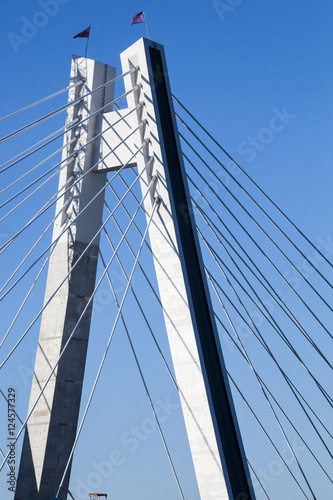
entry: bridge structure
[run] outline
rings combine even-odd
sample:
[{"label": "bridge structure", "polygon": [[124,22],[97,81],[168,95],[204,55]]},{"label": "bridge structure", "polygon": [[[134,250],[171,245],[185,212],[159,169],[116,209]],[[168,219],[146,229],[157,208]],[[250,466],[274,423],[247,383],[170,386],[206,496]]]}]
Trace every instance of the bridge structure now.
[{"label": "bridge structure", "polygon": [[[154,402],[153,389],[161,378],[148,375],[150,352],[154,350],[153,374],[157,361],[179,399],[196,481],[198,498],[241,500],[259,498],[320,498],[321,488],[332,488],[332,432],[328,416],[333,404],[329,386],[332,378],[332,334],[329,327],[332,266],[329,253],[311,242],[171,92],[163,46],[142,38],[121,55],[123,75],[117,76],[113,67],[84,58],[73,57],[69,87],[3,119],[8,120],[68,91],[68,102],[1,138],[0,145],[14,140],[66,112],[65,125],[9,158],[0,167],[4,180],[0,210],[5,235],[0,251],[5,263],[0,293],[0,304],[7,312],[1,339],[2,357],[0,367],[8,381],[14,365],[21,376],[27,372],[18,357],[30,338],[36,352],[33,369],[27,377],[32,384],[27,416],[17,413],[15,383],[2,388],[3,404],[8,405],[8,424],[1,446],[2,470],[15,500],[33,500],[78,498],[79,493],[71,485],[71,473],[101,383],[112,393],[112,382],[101,382],[117,335],[125,337],[151,412],[154,428],[160,437],[175,487],[169,498],[194,498],[177,467],[177,449],[170,446],[161,415],[161,405]],[[276,456],[265,469],[251,460],[251,429],[248,420],[257,426],[256,432]],[[91,378],[89,392],[82,398],[87,371]],[[99,302],[104,292],[109,297],[101,309]],[[238,413],[240,405],[247,414],[240,422]],[[292,280],[283,270],[287,264],[292,270]],[[11,467],[13,450],[21,450]],[[299,257],[306,263],[301,269],[297,264]],[[277,485],[283,475],[286,484]],[[89,349],[100,351],[89,356]],[[45,287],[44,302],[39,301]]]}]

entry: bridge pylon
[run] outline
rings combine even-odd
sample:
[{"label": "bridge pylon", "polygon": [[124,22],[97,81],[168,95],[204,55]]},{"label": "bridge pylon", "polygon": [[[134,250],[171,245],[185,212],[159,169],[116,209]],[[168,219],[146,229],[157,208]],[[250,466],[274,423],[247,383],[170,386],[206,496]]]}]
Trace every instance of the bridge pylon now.
[{"label": "bridge pylon", "polygon": [[[89,171],[99,158],[99,138],[81,150],[81,145],[86,144],[101,131],[102,117],[100,113],[87,120],[86,118],[113,100],[114,83],[89,95],[73,106],[68,108],[66,122],[69,128],[77,119],[78,126],[65,134],[64,142],[67,146],[62,155],[65,167],[61,169],[59,183],[59,198],[56,205],[56,213],[62,212],[55,222],[52,240],[55,244],[50,258],[44,303],[49,302],[42,315],[29,407],[29,412],[36,400],[94,289],[98,256],[99,241],[98,237],[89,244],[101,225],[104,199],[103,187],[106,181],[106,173],[99,175],[89,172],[70,191],[66,191],[76,177]],[[83,315],[78,328],[65,351],[59,364],[29,420],[25,432],[15,496],[15,500],[49,500],[55,496],[67,463],[76,435],[89,334],[91,314],[91,304]],[[69,90],[69,102],[73,101],[115,78],[115,68],[81,57],[73,56],[70,79],[71,85],[82,81],[82,85],[78,85]],[[66,500],[70,473],[69,467],[59,499]],[[80,256],[80,260],[71,274],[51,300],[53,294]],[[64,232],[67,225],[83,210],[82,215]],[[101,190],[90,206],[86,207]]]},{"label": "bridge pylon", "polygon": [[[163,46],[147,39],[142,38],[121,54],[123,74],[138,66],[138,71],[125,76],[125,90],[129,91],[135,85],[139,85],[140,91],[127,96],[128,109],[132,109],[140,102],[145,103],[141,113],[133,114],[129,123],[121,122],[116,130],[108,131],[110,147],[117,139],[126,137],[142,120],[146,120],[147,126],[134,134],[132,141],[108,158],[108,167],[112,169],[123,164],[128,156],[128,149],[135,151],[145,138],[149,138],[148,146],[136,157],[139,175],[144,168],[149,158],[153,158],[153,169],[140,179],[143,192],[154,174],[158,179],[155,192],[161,199],[155,222],[148,227],[158,285],[173,363],[175,371],[186,428],[200,494],[202,500],[216,499],[243,500],[254,499],[254,494],[239,430],[211,303],[195,226],[174,111],[166,61]],[[153,209],[153,199],[146,198],[145,207],[148,219]],[[116,110],[105,116],[107,123],[115,122],[117,115]]]}]

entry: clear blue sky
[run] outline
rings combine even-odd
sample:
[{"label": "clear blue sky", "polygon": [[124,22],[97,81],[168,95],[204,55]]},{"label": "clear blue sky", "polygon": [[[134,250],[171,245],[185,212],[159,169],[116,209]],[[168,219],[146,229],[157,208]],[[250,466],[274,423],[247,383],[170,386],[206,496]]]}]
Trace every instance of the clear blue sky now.
[{"label": "clear blue sky", "polygon": [[[0,9],[1,37],[0,61],[2,69],[0,111],[3,116],[67,86],[72,54],[84,55],[86,39],[73,39],[74,35],[91,25],[88,57],[116,67],[121,74],[119,54],[146,33],[144,24],[130,26],[131,16],[145,9],[151,38],[165,46],[172,91],[186,105],[305,233],[316,243],[332,240],[332,161],[333,63],[332,40],[333,6],[328,2],[301,1],[229,0],[218,2],[167,1],[123,2],[52,0],[53,10],[47,10],[46,2],[15,0],[3,3]],[[177,500],[178,494],[156,431],[133,440],[133,429],[145,422],[149,430],[150,410],[134,374],[135,369],[128,350],[116,339],[96,402],[87,421],[87,428],[75,456],[70,489],[77,500],[87,499],[87,482],[103,474],[95,468],[104,461],[104,476],[96,489],[110,493],[109,498],[141,500]],[[159,368],[155,359],[150,375],[155,401],[167,406],[165,428],[184,486],[185,498],[193,500],[198,497],[177,400],[170,383],[155,384]],[[285,472],[274,472],[275,454],[248,425],[249,416],[238,400],[245,445],[257,470],[266,471],[271,467],[271,473],[262,472],[273,499],[299,499],[297,491],[290,496],[290,483]],[[26,410],[29,380],[19,368],[29,366],[33,357],[33,341],[0,378],[2,391],[12,384],[18,389],[18,404],[23,415]],[[318,498],[331,498],[333,490],[332,485],[318,479]],[[0,123],[0,137],[4,136],[22,122]],[[0,479],[1,500],[11,500],[5,481]],[[228,361],[236,374],[238,358],[230,351]],[[14,146],[22,149],[32,143],[32,134]],[[91,356],[87,369],[87,377],[93,374],[97,368]],[[5,159],[18,153],[6,144],[3,150]],[[100,346],[93,346],[96,359],[104,351]],[[284,449],[283,440],[273,429],[280,449]],[[5,406],[0,404],[1,422],[5,419]],[[8,229],[0,227],[0,238],[6,237]],[[113,388],[109,390],[109,381],[119,377]],[[115,463],[111,474],[111,455]],[[332,261],[332,247],[328,254]]]}]

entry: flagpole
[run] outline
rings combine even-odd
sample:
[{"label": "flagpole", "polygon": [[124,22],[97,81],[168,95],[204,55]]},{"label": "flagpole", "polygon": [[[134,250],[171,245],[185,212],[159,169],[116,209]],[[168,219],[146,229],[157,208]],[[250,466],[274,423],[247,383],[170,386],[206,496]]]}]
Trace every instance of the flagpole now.
[{"label": "flagpole", "polygon": [[86,58],[88,46],[90,34],[90,32],[91,24],[89,27],[89,33],[87,39],[86,47],[85,52],[85,58]]},{"label": "flagpole", "polygon": [[145,22],[147,33],[148,39],[150,39],[148,28],[146,17],[145,11],[143,11],[144,15]]}]

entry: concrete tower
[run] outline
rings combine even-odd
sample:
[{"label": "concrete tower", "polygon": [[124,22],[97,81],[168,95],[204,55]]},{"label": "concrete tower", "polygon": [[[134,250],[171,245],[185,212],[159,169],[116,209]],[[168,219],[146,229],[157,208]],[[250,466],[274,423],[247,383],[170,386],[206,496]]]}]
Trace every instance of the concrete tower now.
[{"label": "concrete tower", "polygon": [[[85,313],[56,370],[26,427],[16,490],[15,500],[48,500],[55,496],[65,468],[76,434],[90,325],[91,305]],[[44,310],[42,317],[29,407],[30,411],[83,310],[94,288],[97,264],[99,241],[96,237],[69,277]],[[101,225],[104,194],[99,195],[70,228],[59,238],[66,226],[90,201],[99,192],[106,182],[106,173],[91,173],[87,175],[57,202],[56,213],[63,209],[63,213],[56,220],[53,233],[54,249],[50,259],[45,296],[46,303],[83,252]],[[91,60],[74,56],[71,69],[71,85],[82,80],[83,83],[70,90],[69,103],[115,77],[115,69]],[[61,171],[59,185],[60,193],[72,183],[78,174],[86,172],[99,160],[99,141],[98,139],[72,157]],[[102,107],[113,99],[114,88],[113,83],[84,98],[74,106],[70,107],[67,114],[67,126],[77,118],[82,120]],[[65,134],[65,145],[75,138],[75,142],[63,150],[63,161],[101,131],[102,119],[101,112]],[[69,469],[60,496],[60,500],[66,500],[70,473]]]},{"label": "concrete tower", "polygon": [[[136,157],[139,174],[151,156],[154,160],[153,166],[141,180],[143,193],[153,174],[157,175],[156,193],[162,198],[154,224],[150,225],[149,232],[159,290],[173,363],[180,394],[181,403],[200,494],[202,500],[248,500],[254,496],[233,404],[219,339],[215,323],[197,237],[175,118],[163,46],[146,39],[141,39],[121,54],[123,74],[136,67],[140,70],[125,76],[125,90],[129,90],[138,84],[141,90],[127,96],[128,109],[121,112],[126,113],[140,102],[144,103],[143,109],[104,133],[103,155],[138,126],[142,120],[147,120],[147,126],[134,134],[126,144],[108,157],[105,167],[115,169],[124,164],[130,152],[134,153],[146,137],[150,139],[148,146]],[[105,114],[105,128],[119,119],[119,111]],[[147,196],[145,206],[148,218],[152,210],[152,200]]]}]

